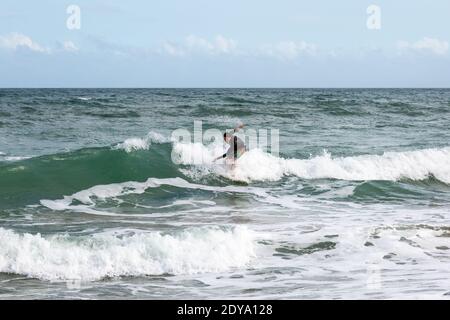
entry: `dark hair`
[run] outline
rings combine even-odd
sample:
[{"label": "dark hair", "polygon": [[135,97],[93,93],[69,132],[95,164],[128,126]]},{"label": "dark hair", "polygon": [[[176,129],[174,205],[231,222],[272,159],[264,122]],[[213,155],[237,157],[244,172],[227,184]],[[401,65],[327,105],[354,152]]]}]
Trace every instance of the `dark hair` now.
[{"label": "dark hair", "polygon": [[229,135],[226,131],[223,135],[224,140],[227,139],[225,138]]}]

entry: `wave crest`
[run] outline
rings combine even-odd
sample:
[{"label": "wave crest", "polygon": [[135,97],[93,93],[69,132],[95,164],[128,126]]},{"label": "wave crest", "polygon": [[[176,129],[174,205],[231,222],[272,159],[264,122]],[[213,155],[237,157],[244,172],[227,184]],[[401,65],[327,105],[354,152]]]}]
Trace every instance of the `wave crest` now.
[{"label": "wave crest", "polygon": [[146,137],[142,138],[138,137],[134,137],[126,139],[125,141],[114,146],[113,149],[121,149],[129,153],[134,151],[143,150],[148,150],[153,142],[159,144],[164,143],[169,141],[164,136],[158,133],[154,132],[149,132]]},{"label": "wave crest", "polygon": [[256,149],[244,155],[236,168],[235,177],[245,180],[278,180],[284,175],[294,175],[304,179],[315,179],[328,178],[344,180],[381,180],[396,181],[401,179],[422,180],[432,175],[443,182],[450,183],[450,147],[442,149],[430,149],[402,152],[388,152],[381,155],[366,155],[350,157],[339,157],[333,158],[326,150],[322,155],[309,159],[286,159],[275,157]]},{"label": "wave crest", "polygon": [[159,275],[168,273],[176,275],[226,271],[232,268],[244,267],[255,257],[254,238],[254,233],[244,227],[239,226],[232,229],[208,228],[198,228],[184,231],[177,234],[163,234],[159,232],[138,233],[133,235],[120,237],[112,234],[97,234],[80,238],[63,235],[44,237],[39,234],[33,235],[28,233],[20,234],[0,227],[0,272],[13,273],[46,280],[83,280],[87,281],[98,280],[106,277]]},{"label": "wave crest", "polygon": [[[450,183],[450,147],[437,149],[428,149],[400,152],[387,152],[381,155],[367,155],[344,157],[334,157],[326,151],[321,155],[307,159],[288,159],[271,155],[259,149],[253,149],[245,153],[238,161],[234,170],[213,169],[216,173],[235,180],[250,182],[255,181],[276,181],[285,176],[296,176],[303,179],[331,179],[363,181],[370,180],[378,180],[397,181],[402,179],[421,180],[427,179],[431,175],[437,179],[446,183]],[[195,159],[203,159],[203,165],[210,165],[213,157],[220,153],[220,148],[210,148],[197,144],[174,145],[174,151],[178,152],[183,164],[196,164]]]}]

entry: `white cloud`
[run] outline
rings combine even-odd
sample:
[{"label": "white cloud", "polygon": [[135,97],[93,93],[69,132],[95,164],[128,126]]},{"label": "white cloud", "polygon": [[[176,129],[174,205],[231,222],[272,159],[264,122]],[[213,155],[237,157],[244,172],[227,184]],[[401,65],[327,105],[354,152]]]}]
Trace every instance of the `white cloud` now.
[{"label": "white cloud", "polygon": [[307,55],[311,56],[316,55],[317,49],[315,44],[308,43],[304,41],[297,42],[293,41],[284,41],[276,44],[272,44],[264,46],[262,50],[263,54],[270,56],[276,57],[283,60],[293,60],[303,55]]},{"label": "white cloud", "polygon": [[185,51],[180,47],[176,45],[169,42],[165,42],[163,45],[163,51],[168,54],[172,56],[183,56],[185,55]]},{"label": "white cloud", "polygon": [[79,48],[71,41],[64,41],[63,43],[63,47],[64,51],[73,52],[75,52],[79,50]]},{"label": "white cloud", "polygon": [[0,36],[0,48],[3,48],[11,50],[16,50],[22,48],[26,48],[32,51],[36,52],[49,54],[56,53],[64,51],[69,52],[75,52],[80,49],[71,41],[59,42],[57,46],[53,48],[45,47],[39,44],[30,38],[30,37],[20,33],[11,33],[11,34]]},{"label": "white cloud", "polygon": [[196,51],[198,50],[202,51],[211,52],[214,50],[214,45],[209,42],[203,38],[194,35],[190,35],[185,39],[186,47],[192,51]]},{"label": "white cloud", "polygon": [[212,39],[208,39],[194,35],[188,35],[181,44],[176,44],[169,42],[165,42],[159,52],[174,56],[185,56],[191,54],[225,55],[268,56],[277,58],[283,60],[292,60],[305,55],[313,56],[317,54],[317,49],[315,44],[309,43],[302,41],[298,42],[292,41],[287,41],[266,45],[261,48],[261,50],[255,50],[247,52],[238,49],[237,42],[233,39],[218,35]]},{"label": "white cloud", "polygon": [[230,54],[235,52],[237,46],[236,42],[232,39],[227,39],[221,35],[217,35],[213,41],[209,41],[206,39],[193,35],[189,35],[185,41],[187,48],[191,51],[201,51],[208,54]]},{"label": "white cloud", "polygon": [[214,49],[220,53],[231,53],[235,52],[237,45],[236,41],[232,39],[228,39],[220,35],[218,35],[215,40],[215,44]]},{"label": "white cloud", "polygon": [[444,55],[448,52],[449,46],[449,42],[437,39],[426,37],[421,40],[412,43],[405,41],[400,41],[396,44],[400,52],[401,53],[409,51],[422,52],[430,52],[437,55]]},{"label": "white cloud", "polygon": [[184,42],[180,45],[176,45],[172,43],[167,42],[163,44],[163,51],[168,54],[174,56],[182,56],[186,55],[190,53],[197,53],[214,55],[219,54],[237,54],[237,44],[235,40],[225,37],[221,35],[217,35],[213,40],[208,40],[204,38],[194,35],[190,35],[185,38]]},{"label": "white cloud", "polygon": [[18,33],[12,33],[5,36],[0,36],[0,47],[15,50],[19,48],[24,47],[36,52],[46,53],[50,53],[50,49],[42,46],[35,42],[29,37],[25,35]]}]

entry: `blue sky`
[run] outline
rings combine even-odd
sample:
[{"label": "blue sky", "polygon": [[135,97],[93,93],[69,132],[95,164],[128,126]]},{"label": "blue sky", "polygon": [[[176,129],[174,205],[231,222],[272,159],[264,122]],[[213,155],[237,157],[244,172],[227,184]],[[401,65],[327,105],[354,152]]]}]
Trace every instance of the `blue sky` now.
[{"label": "blue sky", "polygon": [[[69,1],[44,1],[2,0],[0,4],[0,87],[450,87],[450,0],[421,1],[417,0],[375,1],[354,0],[338,1],[266,0],[214,1],[210,0],[122,1],[77,0]],[[70,4],[80,7],[80,29],[70,30],[65,23],[70,15],[66,11]],[[380,8],[380,29],[369,29],[367,7],[374,4]]]}]

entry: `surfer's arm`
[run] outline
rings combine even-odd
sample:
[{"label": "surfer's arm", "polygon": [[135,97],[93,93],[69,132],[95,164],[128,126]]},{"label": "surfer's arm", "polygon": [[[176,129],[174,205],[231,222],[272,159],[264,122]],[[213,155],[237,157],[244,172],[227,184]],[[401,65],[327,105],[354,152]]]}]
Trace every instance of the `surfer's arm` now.
[{"label": "surfer's arm", "polygon": [[213,162],[214,162],[222,158],[226,158],[227,154],[228,153],[224,153],[224,154],[214,159]]}]

